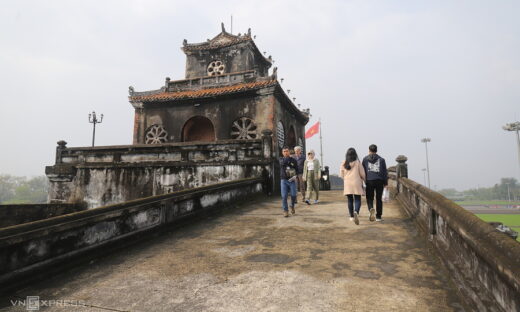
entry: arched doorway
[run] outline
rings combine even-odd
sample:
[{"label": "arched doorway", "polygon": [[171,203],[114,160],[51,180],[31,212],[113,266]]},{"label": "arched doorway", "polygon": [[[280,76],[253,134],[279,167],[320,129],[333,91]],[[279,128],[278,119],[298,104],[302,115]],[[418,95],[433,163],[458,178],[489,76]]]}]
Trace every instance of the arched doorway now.
[{"label": "arched doorway", "polygon": [[294,127],[291,125],[287,134],[287,145],[290,149],[294,149],[294,148],[296,145],[296,137]]},{"label": "arched doorway", "polygon": [[197,141],[204,141],[206,142],[211,141],[215,141],[215,134],[214,127],[212,123],[208,118],[200,116],[196,116],[191,118],[184,124],[182,132],[182,142]]}]

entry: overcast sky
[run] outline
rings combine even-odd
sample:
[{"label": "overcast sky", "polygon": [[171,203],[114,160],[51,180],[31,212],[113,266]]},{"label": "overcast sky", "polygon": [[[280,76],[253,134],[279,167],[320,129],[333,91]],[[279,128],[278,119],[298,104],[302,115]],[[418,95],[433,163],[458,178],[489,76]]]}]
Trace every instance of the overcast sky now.
[{"label": "overcast sky", "polygon": [[[185,37],[190,42],[201,42],[218,34],[223,21],[230,31],[230,14],[234,20],[233,33],[245,33],[250,26],[259,49],[273,56],[283,85],[303,108],[310,107],[312,116],[309,127],[322,117],[324,161],[336,172],[347,148],[354,147],[364,156],[370,143],[378,144],[381,155],[392,165],[399,154],[407,155],[411,178],[422,183],[424,179],[421,169],[426,167],[424,144],[419,139],[429,137],[431,184],[438,189],[452,187],[463,189],[493,185],[502,177],[520,177],[514,134],[501,129],[501,125],[520,119],[520,1],[512,1],[165,1],[17,1],[0,1],[0,84],[1,100],[0,147],[0,174],[33,176],[44,174],[44,166],[54,164],[56,142],[62,138],[72,146],[88,146],[91,142],[92,125],[88,123],[88,113],[93,110],[106,116],[97,129],[96,145],[123,145],[132,143],[133,110],[127,99],[130,84],[138,91],[161,88],[167,76],[175,80],[184,78],[185,57],[180,48]],[[306,143],[319,153],[319,139],[316,135]]]}]

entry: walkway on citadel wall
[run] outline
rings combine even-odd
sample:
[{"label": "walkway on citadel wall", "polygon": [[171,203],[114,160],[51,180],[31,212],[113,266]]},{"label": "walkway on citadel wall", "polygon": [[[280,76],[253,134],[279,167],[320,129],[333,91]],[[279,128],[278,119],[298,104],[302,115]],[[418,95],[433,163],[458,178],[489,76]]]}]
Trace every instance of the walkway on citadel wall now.
[{"label": "walkway on citadel wall", "polygon": [[[395,201],[385,204],[384,222],[368,222],[366,204],[362,206],[361,223],[358,227],[347,218],[346,206],[341,191],[322,192],[321,204],[309,206],[298,204],[295,217],[282,218],[279,198],[274,196],[264,200],[260,199],[238,208],[141,242],[105,257],[19,291],[18,298],[40,295],[40,299],[82,300],[93,307],[76,309],[79,311],[189,311],[462,311],[463,307],[444,268],[427,248],[426,240],[418,234],[416,227]],[[23,307],[10,307],[6,311],[26,311]]]}]

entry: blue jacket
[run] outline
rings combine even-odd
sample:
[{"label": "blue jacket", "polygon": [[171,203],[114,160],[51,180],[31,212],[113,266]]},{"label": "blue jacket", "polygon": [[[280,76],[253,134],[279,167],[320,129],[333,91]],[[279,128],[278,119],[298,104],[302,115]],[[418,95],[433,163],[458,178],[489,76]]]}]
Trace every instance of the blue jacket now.
[{"label": "blue jacket", "polygon": [[382,180],[385,187],[388,183],[388,176],[386,164],[385,159],[376,154],[371,154],[365,157],[364,157],[362,162],[365,172],[367,181],[374,180]]}]

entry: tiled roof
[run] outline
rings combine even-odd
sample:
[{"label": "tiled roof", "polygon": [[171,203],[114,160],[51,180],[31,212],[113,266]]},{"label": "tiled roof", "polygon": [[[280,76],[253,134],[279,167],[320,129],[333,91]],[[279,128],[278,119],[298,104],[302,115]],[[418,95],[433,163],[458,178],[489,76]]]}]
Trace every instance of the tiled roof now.
[{"label": "tiled roof", "polygon": [[162,92],[157,94],[129,96],[130,102],[160,102],[172,100],[192,99],[210,97],[247,91],[259,89],[277,84],[277,80],[265,80],[263,81],[259,81],[248,83],[243,83],[227,86],[188,91],[166,92]]},{"label": "tiled roof", "polygon": [[250,29],[247,31],[249,32],[242,35],[234,35],[227,32],[223,28],[222,32],[212,39],[205,42],[199,43],[193,43],[189,44],[186,40],[184,40],[182,50],[186,53],[192,53],[196,51],[217,49],[232,46],[241,43],[246,42],[250,42],[254,49],[259,55],[264,62],[271,64],[271,60],[264,57],[256,45],[251,35]]},{"label": "tiled roof", "polygon": [[215,49],[229,46],[248,41],[252,41],[252,38],[249,36],[240,36],[242,37],[228,38],[230,37],[226,38],[228,40],[215,42],[213,41],[209,41],[204,43],[196,44],[188,44],[183,47],[184,52],[185,51],[191,51],[204,50]]}]

